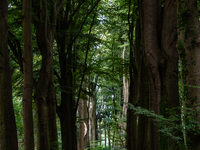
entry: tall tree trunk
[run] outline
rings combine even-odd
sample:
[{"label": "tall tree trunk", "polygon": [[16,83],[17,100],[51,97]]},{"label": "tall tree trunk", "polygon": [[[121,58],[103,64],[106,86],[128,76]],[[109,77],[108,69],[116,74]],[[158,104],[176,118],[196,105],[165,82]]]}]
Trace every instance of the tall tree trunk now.
[{"label": "tall tree trunk", "polygon": [[96,102],[97,104],[96,100],[97,101],[95,96],[93,96],[92,99],[92,103],[91,118],[92,131],[92,135],[93,147],[96,147],[97,143],[97,131],[96,133],[97,128],[97,124],[96,111]]},{"label": "tall tree trunk", "polygon": [[55,0],[51,0],[48,6],[47,0],[40,0],[39,17],[39,21],[34,17],[34,23],[38,40],[39,46],[42,56],[42,63],[39,78],[34,88],[35,92],[36,120],[37,118],[37,149],[40,150],[47,149],[45,150],[52,149],[58,149],[57,133],[56,120],[56,105],[54,81],[54,74],[53,51],[53,44],[56,27],[57,14],[62,7],[65,0],[62,0],[57,4]]},{"label": "tall tree trunk", "polygon": [[97,100],[96,97],[96,88],[98,77],[97,75],[94,79],[94,83],[95,82],[92,87],[93,94],[92,99],[92,103],[91,118],[92,134],[93,147],[96,147],[97,143],[96,144],[97,138],[97,122],[96,107]]},{"label": "tall tree trunk", "polygon": [[[142,1],[139,1],[140,7],[141,20],[142,32],[143,36],[142,37],[144,42],[144,46],[145,54],[144,53],[145,59],[145,64],[147,67],[149,79],[150,87],[150,100],[149,104],[150,110],[152,110],[157,114],[159,115],[159,110],[160,112],[159,106],[161,99],[161,79],[159,69],[160,52],[158,40],[158,28],[159,28],[158,24],[160,20],[158,14],[160,13],[159,10],[160,6],[159,5],[159,1],[155,0],[152,1],[146,0]],[[159,138],[158,127],[156,122],[152,120],[148,122],[152,125],[149,125],[150,129],[149,130],[149,139],[148,143],[150,144],[147,149],[151,149],[158,150],[159,148]]]},{"label": "tall tree trunk", "polygon": [[33,81],[33,69],[32,71],[33,65],[33,60],[32,41],[32,26],[31,22],[32,14],[32,1],[30,0],[24,0],[23,3],[23,31],[24,51],[24,60],[23,64],[24,70],[23,68],[24,77],[23,96],[23,101],[22,99],[23,107],[23,117],[24,137],[24,149],[27,150],[33,150],[34,148],[34,142],[33,123],[32,104]]},{"label": "tall tree trunk", "polygon": [[[123,110],[123,114],[121,116],[123,119],[124,117],[127,118],[127,113],[128,103],[127,105],[128,101],[128,97],[129,91],[128,92],[129,88],[129,79],[126,79],[125,74],[124,72],[123,75],[123,93],[121,97],[123,98],[123,106],[122,104]],[[122,123],[121,128],[122,126],[121,135],[123,140],[122,142],[122,146],[125,147],[126,147],[125,133],[126,129],[126,123]],[[122,52],[123,65],[125,62],[125,52],[126,48],[125,46]],[[123,71],[125,71],[124,69],[123,67]]]},{"label": "tall tree trunk", "polygon": [[[64,9],[60,12],[58,20],[57,19],[58,24],[57,28],[59,32],[59,33],[57,37],[56,38],[58,46],[59,56],[59,62],[61,75],[59,78],[59,82],[61,89],[61,102],[60,106],[58,106],[57,112],[60,119],[61,126],[62,148],[63,150],[66,149],[76,150],[77,148],[76,124],[76,120],[75,107],[75,102],[73,96],[73,88],[72,81],[73,83],[72,68],[72,40],[74,37],[74,35],[70,35],[66,34],[70,28],[70,26],[74,26],[74,22],[71,17],[72,12],[71,0],[67,0],[66,3],[65,9]],[[66,31],[64,32],[60,32],[61,31]]]},{"label": "tall tree trunk", "polygon": [[84,119],[84,142],[85,148],[90,147],[89,138],[89,98],[87,95],[87,100],[84,100],[83,103]]},{"label": "tall tree trunk", "polygon": [[[129,30],[129,35],[128,33],[130,47],[129,62],[130,60],[129,71],[129,75],[130,79],[129,90],[128,102],[133,105],[136,106],[138,105],[137,99],[137,95],[138,81],[138,73],[136,67],[134,63],[134,56],[133,51],[134,47],[133,42],[134,21],[135,20],[134,16],[133,12],[134,13],[135,6],[134,5],[132,9],[131,7],[132,5],[132,1],[130,0],[129,1],[129,12],[128,16]],[[131,150],[136,149],[137,143],[137,115],[133,113],[136,111],[134,110],[129,107],[128,106],[127,115],[127,126],[126,130],[127,134],[127,150]]]},{"label": "tall tree trunk", "polygon": [[8,17],[8,2],[7,0],[3,0],[1,1],[0,10],[0,149],[5,150],[18,150],[17,135],[16,125],[14,113],[12,98],[12,92],[11,73],[9,60],[8,39],[8,27],[7,23]]},{"label": "tall tree trunk", "polygon": [[[126,79],[125,74],[124,72],[123,75],[123,100],[124,98],[123,103],[124,101],[123,106],[123,114],[126,118],[127,112],[128,104],[127,106],[128,100],[128,79]],[[122,52],[123,65],[125,62],[125,54],[126,46],[125,46]],[[124,69],[123,67],[123,71],[126,71]],[[124,44],[126,44],[125,42]],[[124,127],[125,129],[125,126]]]},{"label": "tall tree trunk", "polygon": [[[164,117],[168,118],[172,115],[169,111],[167,112],[166,110],[172,110],[173,108],[173,115],[176,114],[181,114],[180,109],[179,95],[178,78],[178,52],[176,47],[177,43],[177,5],[176,1],[172,0],[165,0],[164,7],[163,21],[162,28],[161,39],[162,59],[161,63],[162,67],[162,99],[160,105],[160,112]],[[167,137],[162,134],[161,135],[161,149],[180,149],[180,146],[178,145],[178,141],[171,137]],[[176,136],[182,137],[183,133],[182,135],[181,129],[180,131],[175,131],[174,129],[173,133],[177,133],[173,135]],[[175,123],[181,126],[181,115]]]},{"label": "tall tree trunk", "polygon": [[86,149],[89,143],[88,134],[89,136],[88,131],[89,131],[88,126],[88,118],[89,120],[88,116],[89,118],[88,111],[88,103],[87,99],[80,99],[78,108],[79,116],[79,149],[82,150]]},{"label": "tall tree trunk", "polygon": [[[182,73],[183,91],[183,100],[188,108],[191,108],[194,113],[192,116],[187,114],[185,114],[185,119],[186,117],[185,123],[187,127],[188,123],[191,118],[199,122],[200,120],[199,110],[197,110],[198,106],[199,105],[195,105],[200,103],[200,74],[199,70],[200,66],[200,55],[199,51],[200,47],[200,31],[199,27],[200,27],[198,11],[197,2],[196,0],[181,0],[183,1],[178,1],[178,7],[179,5],[178,12],[178,16],[181,16],[178,18],[179,30],[180,34],[179,37],[180,41],[179,42],[179,51],[182,69]],[[186,131],[186,136],[188,144],[188,149],[199,150],[200,148],[200,144],[199,137],[200,139],[200,134],[196,134],[195,135],[194,130],[199,130],[199,123],[197,123],[197,124],[193,131]]]},{"label": "tall tree trunk", "polygon": [[[139,18],[136,23],[135,36],[135,48],[134,55],[136,67],[138,74],[138,88],[136,89],[137,91],[137,97],[138,105],[143,108],[148,109],[149,109],[149,84],[147,70],[144,63],[144,45],[141,45],[145,42],[141,41],[141,36],[140,23]],[[146,115],[140,114],[139,113],[138,120],[137,141],[137,150],[147,149],[147,142],[148,122],[148,118]]]},{"label": "tall tree trunk", "polygon": [[108,125],[107,129],[108,133],[108,146],[110,150],[111,148],[111,138],[110,127]]},{"label": "tall tree trunk", "polygon": [[79,122],[78,120],[79,124],[79,142],[78,140],[79,144],[78,142],[79,148],[79,150],[84,150],[85,149],[84,142],[84,119],[83,114],[84,116],[83,107],[83,100],[82,97],[79,101],[78,109],[79,117]]},{"label": "tall tree trunk", "polygon": [[[62,37],[57,37],[58,46],[59,50],[59,59],[60,69],[61,75],[59,79],[59,83],[61,88],[61,103],[59,107],[58,105],[58,115],[60,119],[61,125],[62,148],[63,149],[67,149],[76,150],[77,146],[77,144],[76,139],[77,141],[76,132],[76,117],[74,111],[75,113],[75,103],[73,97],[73,88],[72,81],[73,83],[72,68],[72,47],[68,49],[68,56],[66,56],[66,51],[65,53],[66,47],[66,39],[69,44],[72,41],[69,39],[67,39],[66,34],[65,35],[64,33]],[[62,26],[61,29],[63,29]]]},{"label": "tall tree trunk", "polygon": [[107,145],[107,128],[105,126],[104,130],[105,129],[104,133],[105,131],[105,148]]}]

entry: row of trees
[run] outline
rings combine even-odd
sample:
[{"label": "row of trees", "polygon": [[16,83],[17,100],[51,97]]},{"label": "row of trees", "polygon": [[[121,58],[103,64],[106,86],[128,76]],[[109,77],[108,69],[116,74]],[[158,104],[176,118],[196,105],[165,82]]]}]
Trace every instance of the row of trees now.
[{"label": "row of trees", "polygon": [[[199,100],[199,81],[198,68],[199,58],[198,54],[199,44],[199,23],[198,4],[196,0],[189,1],[181,0],[176,1],[172,0],[158,1],[142,1],[138,0],[138,9],[135,5],[128,11],[137,13],[139,10],[139,19],[137,23],[135,16],[129,15],[129,21],[130,31],[129,41],[132,42],[133,37],[132,32],[135,25],[135,44],[133,49],[130,43],[130,64],[132,63],[130,74],[130,93],[129,102],[135,106],[146,108],[141,111],[136,108],[128,109],[127,126],[127,149],[152,149],[156,150],[161,149],[199,149],[200,145],[198,140],[199,136],[198,128],[199,124],[199,112],[198,108]],[[153,110],[153,115],[150,111],[145,112],[147,110]],[[185,138],[185,145],[184,142],[184,136]]]},{"label": "row of trees", "polygon": [[[0,9],[0,46],[0,136],[0,149],[17,149],[22,147],[18,139],[23,138],[23,149],[32,150],[36,147],[40,150],[57,149],[94,149],[103,144],[111,149],[112,147],[142,150],[147,149],[151,150],[170,149],[199,149],[199,112],[198,108],[199,100],[199,57],[198,53],[199,43],[199,23],[198,4],[196,0],[152,0],[131,0],[127,1],[115,0],[94,0],[90,1],[64,0],[15,0],[11,1],[3,0]],[[23,114],[23,125],[20,115]]]}]

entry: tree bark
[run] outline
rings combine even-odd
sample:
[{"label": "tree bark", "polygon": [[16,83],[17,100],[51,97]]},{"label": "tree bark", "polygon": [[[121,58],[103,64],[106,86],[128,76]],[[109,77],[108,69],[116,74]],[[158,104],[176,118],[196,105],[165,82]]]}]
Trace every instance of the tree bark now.
[{"label": "tree bark", "polygon": [[[164,117],[169,118],[171,115],[179,115],[178,121],[174,122],[177,125],[181,126],[181,116],[179,97],[178,76],[178,61],[177,40],[177,5],[176,1],[172,0],[165,0],[164,7],[163,20],[161,38],[161,46],[162,52],[161,50],[162,56],[161,64],[162,76],[161,74],[162,80],[162,99],[160,105],[160,112]],[[161,149],[180,149],[180,146],[178,145],[178,141],[174,140],[174,138],[164,136],[161,132]],[[174,129],[173,133],[177,133],[173,136],[178,136],[183,138],[182,135],[183,135],[181,131],[175,130]],[[166,110],[171,110],[171,112],[173,108],[173,114],[170,114],[169,111],[167,112]]]},{"label": "tree bark", "polygon": [[79,114],[79,120],[80,118],[79,123],[79,149],[82,150],[86,149],[89,143],[89,139],[87,138],[89,138],[88,134],[89,136],[88,131],[89,131],[88,126],[88,118],[89,120],[88,116],[89,118],[88,110],[88,106],[87,102],[88,103],[87,99],[80,99],[78,108],[79,112],[78,110]]},{"label": "tree bark", "polygon": [[[76,139],[77,141],[76,132],[76,117],[74,111],[75,113],[75,103],[73,97],[73,87],[72,83],[73,79],[72,72],[72,48],[68,49],[68,56],[66,56],[65,47],[66,49],[66,40],[67,38],[65,34],[63,34],[63,35],[60,39],[60,36],[57,40],[58,42],[59,52],[59,56],[60,70],[61,74],[59,83],[62,91],[61,92],[61,103],[59,107],[58,105],[58,115],[60,119],[61,125],[62,146],[63,149],[67,149],[76,150],[77,145]],[[69,43],[72,41],[68,41]]]},{"label": "tree bark", "polygon": [[24,0],[23,3],[23,31],[24,51],[24,60],[23,64],[24,70],[23,68],[24,77],[23,96],[23,101],[22,99],[23,107],[23,117],[24,137],[24,149],[27,150],[33,150],[34,148],[34,142],[33,123],[32,104],[33,81],[33,69],[32,71],[33,65],[33,60],[32,41],[32,26],[31,21],[32,15],[32,1],[30,0]]},{"label": "tree bark", "polygon": [[96,133],[97,128],[97,124],[96,111],[96,101],[97,101],[95,96],[93,96],[92,99],[92,104],[91,117],[91,121],[92,131],[92,135],[93,147],[96,147],[97,145],[97,131]]},{"label": "tree bark", "polygon": [[[144,63],[144,41],[141,41],[141,34],[140,23],[139,18],[136,23],[135,36],[135,46],[134,57],[137,71],[138,75],[138,83],[137,94],[136,98],[140,107],[147,109],[149,109],[149,82],[148,77],[147,70]],[[140,114],[138,116],[138,121],[137,140],[137,144],[136,149],[138,150],[147,149],[147,142],[148,122],[148,118],[146,115]]]},{"label": "tree bark", "polygon": [[96,143],[97,139],[97,122],[96,107],[97,100],[96,97],[96,86],[98,78],[98,76],[96,76],[94,80],[95,84],[93,84],[92,89],[94,91],[93,93],[92,100],[92,104],[91,117],[92,131],[92,135],[93,147],[96,147],[97,145],[97,141]]},{"label": "tree bark", "polygon": [[[37,149],[40,150],[47,149],[45,150],[52,149],[58,149],[57,133],[56,120],[56,101],[55,97],[54,76],[53,51],[54,33],[55,35],[56,25],[57,15],[63,4],[65,0],[62,0],[57,4],[55,0],[51,0],[47,7],[47,0],[40,0],[39,17],[39,21],[34,18],[34,24],[36,29],[36,33],[39,43],[39,47],[41,51],[42,57],[42,61],[39,79],[38,80],[34,88],[35,94],[36,117],[37,121]],[[38,10],[38,8],[35,9]]]},{"label": "tree bark", "polygon": [[[140,7],[140,17],[142,29],[142,36],[144,43],[144,47],[145,55],[144,53],[145,59],[145,64],[147,68],[148,72],[150,87],[150,94],[149,109],[154,111],[155,113],[159,115],[160,108],[159,107],[161,99],[161,79],[159,69],[160,52],[158,40],[159,18],[158,14],[160,13],[159,10],[159,4],[157,0],[149,1],[150,0],[145,0],[143,1],[139,1]],[[158,150],[159,148],[159,138],[158,127],[156,122],[152,120],[149,120],[149,134],[148,145],[147,149],[151,149]]]},{"label": "tree bark", "polygon": [[[194,119],[194,120],[199,122],[200,120],[199,110],[197,110],[198,106],[197,105],[195,105],[200,103],[200,88],[199,90],[200,82],[200,74],[199,70],[200,66],[200,55],[199,51],[200,45],[200,37],[199,39],[200,34],[199,25],[200,27],[198,11],[197,2],[196,0],[181,0],[183,1],[178,1],[178,6],[179,6],[178,10],[178,14],[179,18],[178,17],[179,31],[180,33],[178,46],[181,63],[182,69],[183,94],[183,101],[185,104],[187,108],[191,108],[194,113],[194,115],[188,115],[187,112],[192,112],[190,111],[186,111],[185,118],[185,122],[186,126],[188,125],[189,121],[189,120]],[[195,135],[194,130],[199,130],[198,123],[197,123],[193,131],[186,131],[186,136],[188,145],[188,149],[191,149],[196,150],[200,149],[200,140],[199,142],[200,135],[198,134]]]},{"label": "tree bark", "polygon": [[9,60],[8,39],[8,23],[7,25],[8,17],[8,2],[7,0],[3,0],[1,1],[0,10],[0,149],[5,150],[18,150],[17,132],[13,106],[12,97],[12,90],[11,73]]}]

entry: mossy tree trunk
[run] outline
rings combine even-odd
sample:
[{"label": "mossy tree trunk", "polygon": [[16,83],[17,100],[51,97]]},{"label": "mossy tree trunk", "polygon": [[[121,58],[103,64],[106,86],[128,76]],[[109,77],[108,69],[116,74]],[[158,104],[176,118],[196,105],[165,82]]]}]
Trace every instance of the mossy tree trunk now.
[{"label": "mossy tree trunk", "polygon": [[[198,10],[197,1],[195,0],[181,0],[183,1],[178,1],[178,14],[179,34],[179,51],[182,69],[182,73],[183,93],[183,103],[184,101],[186,107],[193,109],[190,111],[186,111],[185,118],[185,125],[187,126],[191,120],[200,121],[200,117],[198,108],[199,106],[195,104],[200,104],[200,74],[199,70],[200,66],[200,55],[199,51],[200,47],[200,27]],[[193,130],[188,131],[187,129],[186,134],[188,149],[199,150],[200,148],[200,134],[195,134],[195,130],[199,130],[199,123],[197,123],[193,129]],[[191,113],[193,110],[193,114],[188,115],[187,113]]]}]

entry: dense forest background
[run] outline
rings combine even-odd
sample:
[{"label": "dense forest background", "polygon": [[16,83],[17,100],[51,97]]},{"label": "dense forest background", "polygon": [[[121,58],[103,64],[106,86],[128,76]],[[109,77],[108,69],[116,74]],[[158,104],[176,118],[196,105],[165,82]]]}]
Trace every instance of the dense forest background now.
[{"label": "dense forest background", "polygon": [[200,112],[199,108],[200,100],[200,32],[199,12],[200,4],[198,0],[1,0],[0,9],[0,150],[7,150],[62,150],[115,150],[196,150],[200,150]]}]

